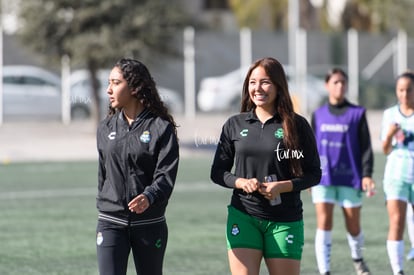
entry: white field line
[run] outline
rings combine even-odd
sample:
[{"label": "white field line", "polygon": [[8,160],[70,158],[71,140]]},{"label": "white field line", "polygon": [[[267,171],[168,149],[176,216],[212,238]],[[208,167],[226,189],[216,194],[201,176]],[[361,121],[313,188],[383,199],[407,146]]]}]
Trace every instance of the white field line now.
[{"label": "white field line", "polygon": [[[18,191],[4,192],[0,192],[0,200],[28,199],[49,198],[79,197],[84,196],[96,196],[97,190],[96,188],[72,188],[68,189],[52,189],[34,190]],[[180,183],[176,183],[176,185],[173,192],[178,192],[182,193],[189,192],[201,191],[205,192],[208,191],[212,192],[221,188],[218,186],[214,186],[214,184],[210,182],[205,181],[206,182]]]}]

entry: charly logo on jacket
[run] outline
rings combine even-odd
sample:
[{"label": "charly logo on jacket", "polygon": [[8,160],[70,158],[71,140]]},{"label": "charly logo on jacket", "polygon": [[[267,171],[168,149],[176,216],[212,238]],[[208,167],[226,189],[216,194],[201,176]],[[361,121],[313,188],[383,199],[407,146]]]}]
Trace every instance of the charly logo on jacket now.
[{"label": "charly logo on jacket", "polygon": [[144,131],[140,137],[140,141],[144,143],[149,143],[151,139],[151,135],[149,131]]},{"label": "charly logo on jacket", "polygon": [[246,137],[248,133],[248,129],[243,129],[240,133],[241,136]]},{"label": "charly logo on jacket", "polygon": [[116,132],[114,131],[112,132],[108,135],[108,137],[110,140],[114,140],[116,135]]}]

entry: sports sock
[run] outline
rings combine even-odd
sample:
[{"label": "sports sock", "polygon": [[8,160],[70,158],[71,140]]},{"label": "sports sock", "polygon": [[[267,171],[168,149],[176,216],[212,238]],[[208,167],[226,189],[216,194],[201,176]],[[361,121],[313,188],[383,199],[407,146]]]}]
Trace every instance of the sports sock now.
[{"label": "sports sock", "polygon": [[362,259],[362,251],[364,244],[364,237],[362,231],[356,236],[353,236],[348,233],[347,234],[347,238],[349,246],[351,251],[351,255],[352,259]]},{"label": "sports sock", "polygon": [[413,206],[412,204],[408,204],[407,207],[407,230],[409,238],[411,244],[411,248],[414,248],[414,221]]},{"label": "sports sock", "polygon": [[391,266],[394,274],[397,274],[398,272],[403,270],[404,264],[404,243],[402,240],[398,241],[395,241],[387,240],[386,247],[387,245],[387,250]]},{"label": "sports sock", "polygon": [[327,231],[319,229],[316,230],[315,241],[315,252],[318,268],[320,273],[322,274],[326,272],[330,271],[330,261],[331,251],[332,239],[332,235],[331,231]]}]

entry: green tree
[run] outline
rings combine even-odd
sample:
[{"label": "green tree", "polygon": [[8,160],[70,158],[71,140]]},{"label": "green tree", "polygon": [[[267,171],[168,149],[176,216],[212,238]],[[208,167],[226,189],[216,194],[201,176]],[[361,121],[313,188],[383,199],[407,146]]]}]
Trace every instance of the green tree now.
[{"label": "green tree", "polygon": [[410,30],[412,23],[412,13],[414,6],[414,2],[410,0],[349,0],[346,5],[342,17],[342,25],[343,29],[348,29],[353,28],[364,31],[375,32],[387,32],[401,28]]},{"label": "green tree", "polygon": [[164,54],[171,55],[178,53],[173,46],[174,38],[179,30],[188,22],[188,18],[179,6],[178,1],[156,0],[124,0],[120,1],[106,0],[31,0],[29,1],[20,1],[19,14],[22,24],[18,34],[22,39],[24,43],[54,62],[60,62],[62,55],[69,55],[74,66],[83,66],[89,70],[92,82],[95,107],[94,117],[98,119],[99,102],[98,98],[99,84],[96,73],[99,68],[111,66],[118,59],[125,56],[137,58],[149,64]]},{"label": "green tree", "polygon": [[254,29],[268,28],[271,29],[283,29],[286,19],[287,4],[288,0],[229,0],[230,7],[235,15],[237,21],[240,27],[248,27]]},{"label": "green tree", "polygon": [[[412,12],[414,8],[414,0],[347,0],[341,18],[339,26],[333,26],[329,24],[327,6],[329,2],[336,5],[335,0],[321,0],[321,6],[315,7],[310,0],[298,0],[300,8],[299,15],[300,27],[307,30],[314,29],[319,29],[326,31],[339,29],[346,30],[353,28],[361,31],[374,32],[386,32],[401,28],[405,29],[410,33],[414,33]],[[230,8],[233,12],[240,27],[248,27],[254,29],[261,29],[265,28],[275,30],[287,29],[289,0],[228,0]]]},{"label": "green tree", "polygon": [[367,32],[379,32],[381,33],[393,31],[397,29],[404,29],[408,32],[414,32],[413,25],[414,21],[412,17],[412,12],[414,8],[414,1],[410,0],[347,0],[343,11],[340,18],[340,24],[337,26],[330,25],[327,19],[328,15],[327,7],[328,2],[336,4],[334,0],[322,0],[322,6],[318,8],[319,12],[321,25],[323,30],[345,30],[354,29]]},{"label": "green tree", "polygon": [[[282,30],[288,28],[288,16],[289,0],[228,0],[230,4],[230,7],[235,15],[237,21],[240,27],[248,27],[254,29],[261,29],[265,28],[273,30]],[[299,4],[299,10],[300,26],[305,29],[312,29],[319,28],[319,24],[317,14],[318,10],[314,8],[309,0],[298,0]]]}]

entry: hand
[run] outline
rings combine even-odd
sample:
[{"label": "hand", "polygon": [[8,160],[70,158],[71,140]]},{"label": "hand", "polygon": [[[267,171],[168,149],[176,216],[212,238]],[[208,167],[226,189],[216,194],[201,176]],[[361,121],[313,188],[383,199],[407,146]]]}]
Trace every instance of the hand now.
[{"label": "hand", "polygon": [[137,196],[128,203],[129,210],[138,214],[143,213],[149,206],[149,201],[147,197],[145,195],[141,194]]},{"label": "hand", "polygon": [[382,148],[383,152],[387,155],[392,151],[392,141],[394,137],[396,138],[397,142],[403,142],[405,138],[403,133],[401,130],[401,126],[397,123],[392,123],[389,127],[384,140],[382,143]]},{"label": "hand", "polygon": [[389,127],[388,131],[387,136],[389,139],[393,139],[391,138],[396,135],[396,134],[401,128],[401,126],[397,123],[392,123]]},{"label": "hand", "polygon": [[363,192],[364,190],[369,198],[375,194],[375,183],[372,179],[371,177],[363,177],[362,182],[362,186]]},{"label": "hand", "polygon": [[242,178],[240,178],[236,180],[236,188],[242,189],[243,191],[247,193],[251,193],[258,190],[260,183],[256,178],[248,179]]},{"label": "hand", "polygon": [[266,199],[271,200],[272,200],[278,196],[280,195],[280,193],[277,182],[264,182],[260,184],[259,193],[263,195]]}]

